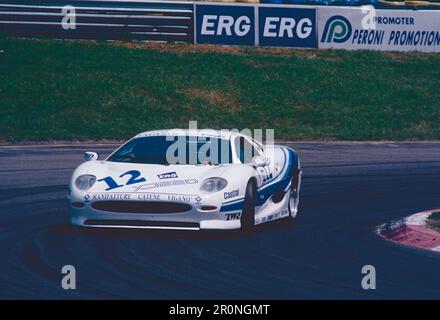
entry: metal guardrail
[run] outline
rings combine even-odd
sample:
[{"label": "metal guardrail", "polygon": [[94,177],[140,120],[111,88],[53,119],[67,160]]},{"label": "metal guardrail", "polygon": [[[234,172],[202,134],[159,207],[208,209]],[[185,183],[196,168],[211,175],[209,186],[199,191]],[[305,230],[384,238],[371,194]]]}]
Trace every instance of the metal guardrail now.
[{"label": "metal guardrail", "polygon": [[[111,40],[149,40],[164,41],[193,42],[194,28],[193,2],[176,1],[112,0],[28,0],[22,1],[0,0],[0,31],[15,36],[39,38],[80,39]],[[62,8],[67,5],[74,6],[76,13],[76,29],[63,30],[61,22],[65,15],[62,12]]]}]

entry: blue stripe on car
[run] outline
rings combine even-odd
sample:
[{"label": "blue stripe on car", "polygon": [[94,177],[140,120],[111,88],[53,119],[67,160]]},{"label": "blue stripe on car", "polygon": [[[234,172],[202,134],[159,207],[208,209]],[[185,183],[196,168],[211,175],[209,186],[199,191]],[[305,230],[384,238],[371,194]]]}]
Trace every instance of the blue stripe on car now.
[{"label": "blue stripe on car", "polygon": [[[256,203],[257,206],[260,206],[270,198],[276,190],[281,189],[285,189],[290,181],[290,177],[292,162],[289,162],[287,168],[282,176],[279,180],[269,184],[264,185],[258,189],[258,197]],[[281,175],[286,164],[287,160],[289,158],[286,154],[284,147],[283,150],[285,157],[285,161],[283,165],[283,168],[280,173],[276,178]],[[293,153],[291,149],[287,149],[289,153]]]},{"label": "blue stripe on car", "polygon": [[[258,195],[256,203],[257,206],[261,206],[278,189],[285,189],[291,181],[290,177],[292,165],[297,162],[297,158],[295,157],[295,153],[290,149],[282,148],[284,156],[284,162],[281,170],[278,175],[269,180],[257,190]],[[223,204],[219,212],[231,211],[236,210],[242,210],[244,201],[244,198],[240,198]],[[277,181],[275,181],[283,172],[286,165],[287,161],[288,165],[286,170],[281,178]],[[289,158],[285,150],[292,156]],[[288,163],[287,159],[293,160]]]},{"label": "blue stripe on car", "polygon": [[241,199],[236,202],[232,203],[229,203],[225,205],[222,205],[220,212],[230,211],[237,210],[242,210],[243,208],[244,199]]}]

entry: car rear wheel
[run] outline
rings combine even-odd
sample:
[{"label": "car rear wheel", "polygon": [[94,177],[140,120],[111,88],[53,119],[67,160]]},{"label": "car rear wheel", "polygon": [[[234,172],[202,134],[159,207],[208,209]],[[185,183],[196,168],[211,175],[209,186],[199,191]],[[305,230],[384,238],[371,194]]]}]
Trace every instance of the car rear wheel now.
[{"label": "car rear wheel", "polygon": [[241,229],[244,231],[250,231],[255,225],[255,213],[256,193],[256,189],[255,184],[251,181],[249,181],[246,188],[245,196],[241,218]]},{"label": "car rear wheel", "polygon": [[289,198],[288,207],[290,215],[293,219],[296,215],[298,210],[299,199],[300,177],[300,171],[298,167],[295,167],[295,168],[292,173],[291,188],[290,187]]}]

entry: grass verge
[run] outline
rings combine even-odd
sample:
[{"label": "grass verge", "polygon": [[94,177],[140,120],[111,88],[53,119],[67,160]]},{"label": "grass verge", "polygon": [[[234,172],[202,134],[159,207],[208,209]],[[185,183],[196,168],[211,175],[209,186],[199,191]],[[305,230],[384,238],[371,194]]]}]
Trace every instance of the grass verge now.
[{"label": "grass verge", "polygon": [[427,220],[427,224],[432,227],[440,231],[440,211],[436,212],[434,212],[429,215]]},{"label": "grass verge", "polygon": [[198,120],[200,127],[223,128],[274,128],[277,139],[401,140],[408,139],[440,139],[440,54],[396,53],[269,49],[159,44],[134,44],[4,39],[0,41],[0,139],[8,141],[61,139],[114,139],[127,138],[141,131],[160,128],[187,127],[189,120]]}]

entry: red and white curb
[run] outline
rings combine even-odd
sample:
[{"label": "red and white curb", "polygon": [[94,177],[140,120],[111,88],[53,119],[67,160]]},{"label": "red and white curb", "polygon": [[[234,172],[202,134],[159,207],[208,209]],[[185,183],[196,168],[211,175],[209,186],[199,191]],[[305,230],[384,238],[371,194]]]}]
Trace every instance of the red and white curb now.
[{"label": "red and white curb", "polygon": [[376,233],[385,239],[398,243],[419,248],[440,252],[440,233],[427,225],[426,221],[428,216],[433,212],[440,212],[440,209],[435,209],[427,211],[420,212],[407,217],[401,220],[389,222],[378,226]]}]

